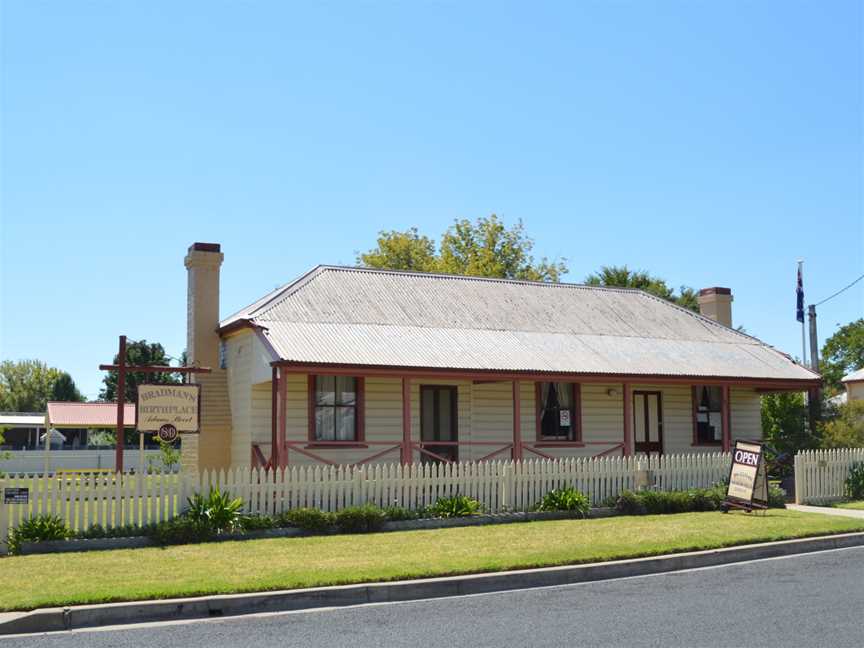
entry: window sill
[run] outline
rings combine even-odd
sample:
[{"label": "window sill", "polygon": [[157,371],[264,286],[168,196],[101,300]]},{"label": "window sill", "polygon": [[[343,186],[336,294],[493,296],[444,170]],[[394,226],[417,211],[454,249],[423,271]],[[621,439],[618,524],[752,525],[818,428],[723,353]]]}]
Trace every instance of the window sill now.
[{"label": "window sill", "polygon": [[722,441],[716,442],[697,442],[691,443],[691,447],[722,447]]},{"label": "window sill", "polygon": [[531,444],[537,448],[571,447],[585,447],[584,443],[580,441],[563,441],[541,440]]},{"label": "window sill", "polygon": [[336,449],[369,448],[367,444],[360,442],[311,442],[305,445],[305,449]]}]

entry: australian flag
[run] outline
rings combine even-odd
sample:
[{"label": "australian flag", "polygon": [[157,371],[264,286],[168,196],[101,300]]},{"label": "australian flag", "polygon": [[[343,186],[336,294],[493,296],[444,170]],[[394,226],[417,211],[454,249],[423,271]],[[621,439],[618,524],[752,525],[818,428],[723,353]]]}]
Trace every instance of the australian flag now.
[{"label": "australian flag", "polygon": [[804,301],[803,280],[801,264],[799,262],[797,277],[797,287],[796,294],[797,298],[796,313],[796,318],[798,322],[804,323]]}]

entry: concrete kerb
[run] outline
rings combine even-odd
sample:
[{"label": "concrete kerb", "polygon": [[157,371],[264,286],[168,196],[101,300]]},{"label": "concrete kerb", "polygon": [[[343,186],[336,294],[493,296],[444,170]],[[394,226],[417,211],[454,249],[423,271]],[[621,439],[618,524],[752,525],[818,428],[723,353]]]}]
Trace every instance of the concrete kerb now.
[{"label": "concrete kerb", "polygon": [[561,585],[654,574],[835,549],[864,546],[864,533],[849,533],[627,560],[504,572],[401,581],[240,594],[41,609],[26,613],[0,616],[0,635],[56,631],[100,626],[298,610],[414,600]]}]

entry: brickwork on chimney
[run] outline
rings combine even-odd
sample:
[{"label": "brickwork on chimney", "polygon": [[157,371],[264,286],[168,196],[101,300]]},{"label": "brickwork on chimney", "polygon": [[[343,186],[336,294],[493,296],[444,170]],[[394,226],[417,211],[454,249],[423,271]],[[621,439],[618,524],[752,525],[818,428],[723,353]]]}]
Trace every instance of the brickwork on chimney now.
[{"label": "brickwork on chimney", "polygon": [[719,287],[711,287],[700,290],[698,300],[700,313],[704,316],[714,320],[728,327],[732,328],[732,319],[731,304],[733,300],[732,292],[729,288]]}]

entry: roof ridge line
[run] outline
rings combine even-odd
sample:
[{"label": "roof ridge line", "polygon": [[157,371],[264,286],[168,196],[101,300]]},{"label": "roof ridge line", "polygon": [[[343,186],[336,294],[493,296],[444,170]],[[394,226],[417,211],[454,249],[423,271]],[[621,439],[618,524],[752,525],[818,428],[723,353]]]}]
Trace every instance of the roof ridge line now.
[{"label": "roof ridge line", "polygon": [[[743,343],[739,341],[709,340],[679,340],[673,337],[662,337],[627,334],[593,333],[586,332],[582,333],[577,333],[566,331],[545,331],[526,329],[483,328],[448,326],[422,326],[414,324],[392,324],[376,322],[347,322],[318,320],[314,321],[299,321],[295,320],[286,322],[277,319],[261,320],[270,324],[267,329],[273,328],[272,324],[293,325],[293,324],[310,325],[355,326],[388,327],[414,329],[462,330],[473,331],[507,333],[526,333],[556,335],[602,337],[628,338],[648,340],[667,340],[700,343],[711,343],[739,345]],[[749,346],[764,346],[776,351],[782,353],[770,345],[750,336],[744,336],[755,341]]]},{"label": "roof ridge line", "polygon": [[558,281],[559,282],[492,277],[416,271],[397,270],[374,268],[359,266],[350,266],[327,264],[321,264],[315,269],[351,272],[361,272],[375,274],[386,274],[422,278],[449,279],[536,286],[541,287],[570,288],[577,288],[594,290],[613,291],[650,294],[641,289],[612,286],[597,286],[589,284]]}]

